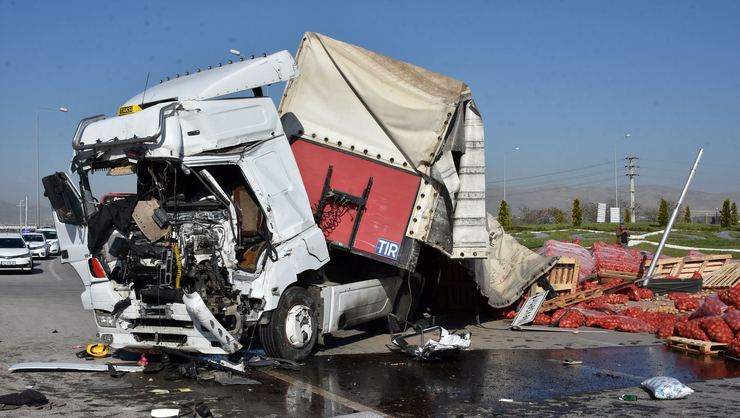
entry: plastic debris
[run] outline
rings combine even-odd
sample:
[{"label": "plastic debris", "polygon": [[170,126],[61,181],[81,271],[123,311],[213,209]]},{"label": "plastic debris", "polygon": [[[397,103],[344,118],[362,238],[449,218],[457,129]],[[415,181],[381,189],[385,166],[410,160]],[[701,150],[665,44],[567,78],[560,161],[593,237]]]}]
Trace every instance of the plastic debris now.
[{"label": "plastic debris", "polygon": [[658,376],[646,380],[641,383],[641,386],[650,391],[656,399],[681,399],[695,392],[691,388],[683,384],[675,378],[663,376]]},{"label": "plastic debris", "polygon": [[[447,355],[459,352],[460,350],[469,348],[471,343],[470,334],[467,330],[456,334],[452,334],[447,330],[438,325],[430,328],[424,328],[410,334],[400,335],[392,338],[392,342],[395,347],[412,356],[422,359],[439,359]],[[419,338],[420,344],[416,345],[408,343],[416,337]]]},{"label": "plastic debris", "polygon": [[170,392],[169,390],[165,389],[151,389],[153,390],[149,390],[149,392],[154,394],[159,395],[169,394]]},{"label": "plastic debris", "polygon": [[158,418],[167,418],[176,417],[180,416],[180,410],[173,408],[160,408],[156,409],[152,409],[151,413],[151,417]]}]

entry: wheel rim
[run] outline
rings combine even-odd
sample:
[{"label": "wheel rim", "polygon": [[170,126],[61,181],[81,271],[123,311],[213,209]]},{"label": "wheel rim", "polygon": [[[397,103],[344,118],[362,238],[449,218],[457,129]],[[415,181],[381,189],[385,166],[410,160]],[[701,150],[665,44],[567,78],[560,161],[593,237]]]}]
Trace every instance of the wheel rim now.
[{"label": "wheel rim", "polygon": [[309,343],[312,337],[312,320],[310,308],[305,305],[295,305],[287,313],[285,325],[285,330],[288,341],[294,348],[303,348]]}]

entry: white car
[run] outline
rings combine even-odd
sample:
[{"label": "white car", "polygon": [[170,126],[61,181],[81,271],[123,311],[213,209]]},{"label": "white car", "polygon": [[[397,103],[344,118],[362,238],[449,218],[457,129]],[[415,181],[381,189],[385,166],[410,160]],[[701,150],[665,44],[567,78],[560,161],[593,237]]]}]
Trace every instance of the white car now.
[{"label": "white car", "polygon": [[22,270],[27,273],[31,273],[33,269],[33,261],[31,252],[20,234],[16,233],[0,233],[0,270],[11,269]]},{"label": "white car", "polygon": [[49,255],[55,256],[60,254],[60,248],[56,230],[53,228],[40,228],[35,231],[36,232],[43,234],[49,247]]},{"label": "white car", "polygon": [[32,232],[30,233],[23,233],[22,237],[25,241],[33,256],[39,258],[47,258],[49,255],[49,247],[43,234],[39,233]]}]

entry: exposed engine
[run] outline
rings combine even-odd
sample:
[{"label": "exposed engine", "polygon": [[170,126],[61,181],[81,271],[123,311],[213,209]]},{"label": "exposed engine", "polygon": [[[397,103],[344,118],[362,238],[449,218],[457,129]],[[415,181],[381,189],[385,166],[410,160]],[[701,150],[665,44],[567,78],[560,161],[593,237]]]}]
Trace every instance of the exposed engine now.
[{"label": "exposed engine", "polygon": [[242,320],[245,308],[239,291],[233,287],[232,273],[238,268],[237,251],[243,252],[240,242],[241,231],[236,226],[231,198],[224,199],[225,190],[216,190],[194,170],[187,175],[167,163],[160,176],[148,165],[144,176],[139,175],[139,192],[128,199],[131,214],[128,228],[115,228],[98,256],[107,262],[110,278],[121,285],[126,286],[136,299],[147,305],[161,307],[171,303],[182,303],[184,294],[198,293],[212,314],[228,332],[238,339],[243,327]]}]

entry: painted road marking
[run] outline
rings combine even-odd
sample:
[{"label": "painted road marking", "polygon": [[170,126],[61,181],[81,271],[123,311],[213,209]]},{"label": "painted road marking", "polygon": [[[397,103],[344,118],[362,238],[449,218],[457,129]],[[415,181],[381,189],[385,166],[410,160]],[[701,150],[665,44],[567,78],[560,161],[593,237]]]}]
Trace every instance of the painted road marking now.
[{"label": "painted road marking", "polygon": [[58,260],[60,259],[56,258],[52,260],[51,261],[49,264],[51,274],[53,275],[55,279],[59,281],[63,281],[63,280],[60,275],[58,275],[54,268],[54,263]]},{"label": "painted road marking", "polygon": [[322,388],[304,382],[300,380],[274,370],[260,370],[261,372],[302,389],[306,389],[326,399],[340,404],[357,412],[369,412],[382,417],[389,417],[391,416],[367,406],[328,391]]}]

